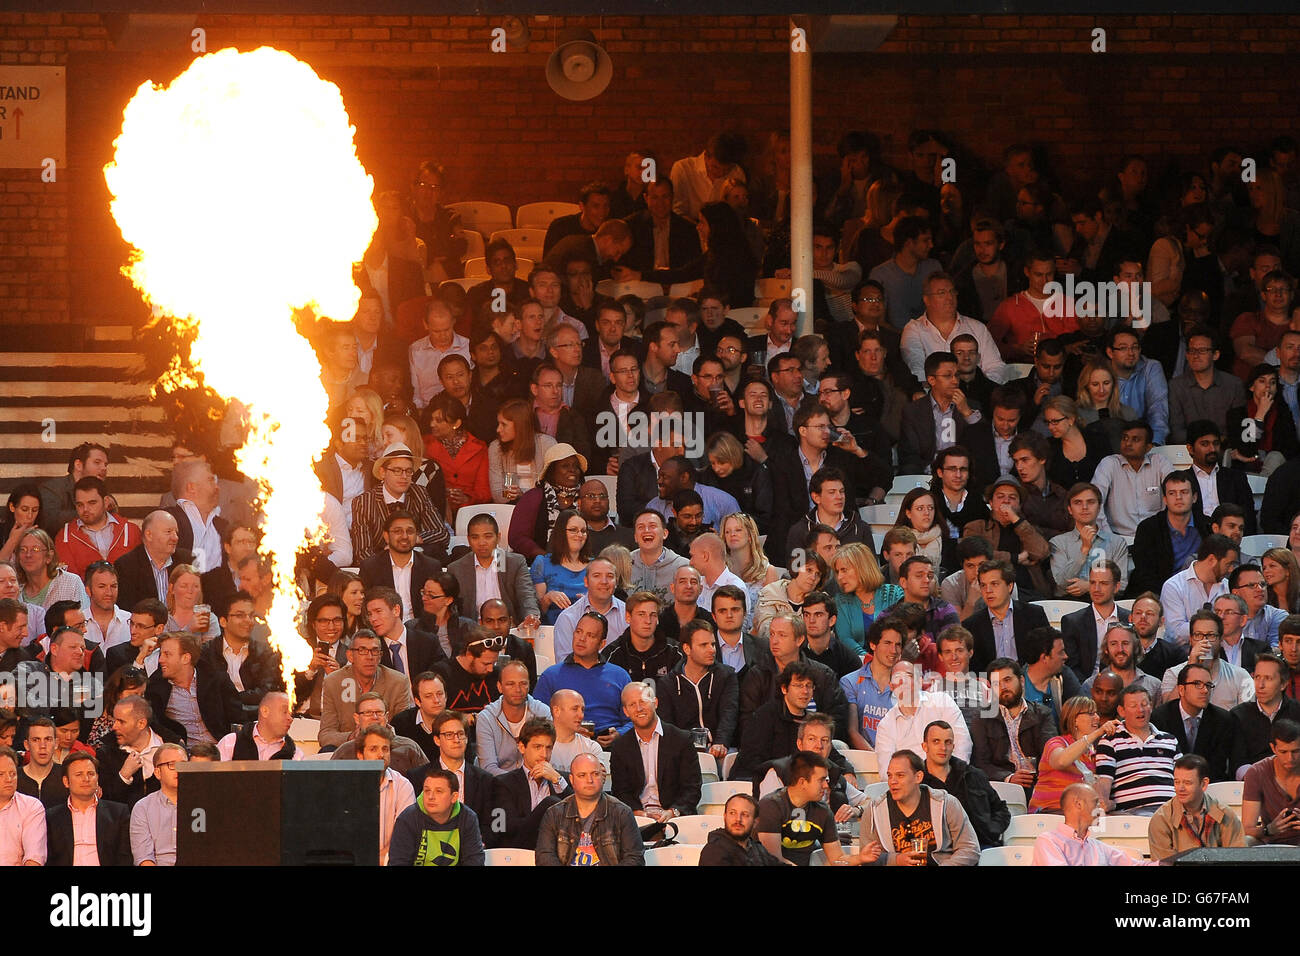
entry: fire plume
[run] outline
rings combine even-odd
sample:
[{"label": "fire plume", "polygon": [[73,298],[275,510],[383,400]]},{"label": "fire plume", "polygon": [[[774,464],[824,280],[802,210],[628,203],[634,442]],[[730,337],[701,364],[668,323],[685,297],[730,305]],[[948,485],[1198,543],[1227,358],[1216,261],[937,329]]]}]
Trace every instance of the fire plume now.
[{"label": "fire plume", "polygon": [[272,560],[274,597],[267,621],[291,695],[292,672],[310,665],[311,648],[299,635],[300,598],[294,580],[295,555],[307,538],[320,538],[322,491],[310,465],[329,441],[326,397],[315,352],[294,327],[293,310],[309,308],[321,316],[350,319],[360,298],[352,277],[352,263],[360,261],[378,222],[370,199],[374,184],[357,157],[350,123],[339,88],[287,53],[265,47],[245,54],[229,48],[200,58],[165,88],[146,81],[127,105],[113,163],[104,168],[113,215],[133,252],[124,272],[155,310],[197,333],[191,350],[193,368],[215,392],[248,406],[251,428],[235,458],[242,472],[258,482],[265,517],[261,550]]}]

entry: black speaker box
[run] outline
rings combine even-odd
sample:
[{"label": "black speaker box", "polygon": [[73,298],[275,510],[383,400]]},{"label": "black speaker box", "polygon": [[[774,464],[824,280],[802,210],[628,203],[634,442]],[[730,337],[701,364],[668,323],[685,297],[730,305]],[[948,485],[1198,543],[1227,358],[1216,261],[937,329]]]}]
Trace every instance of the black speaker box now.
[{"label": "black speaker box", "polygon": [[379,777],[383,770],[382,761],[306,761],[279,761],[186,762],[178,765],[177,865],[189,866],[323,866],[378,865]]},{"label": "black speaker box", "polygon": [[1177,866],[1232,865],[1300,865],[1300,847],[1277,845],[1260,845],[1251,847],[1215,848],[1198,848],[1182,852],[1171,857],[1165,862]]}]

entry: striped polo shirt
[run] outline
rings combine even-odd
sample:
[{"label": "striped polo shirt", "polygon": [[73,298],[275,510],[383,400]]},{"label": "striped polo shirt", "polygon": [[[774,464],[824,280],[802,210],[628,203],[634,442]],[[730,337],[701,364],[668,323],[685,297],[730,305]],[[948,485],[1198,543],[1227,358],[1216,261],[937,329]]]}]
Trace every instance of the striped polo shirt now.
[{"label": "striped polo shirt", "polygon": [[1096,772],[1098,776],[1112,778],[1111,799],[1115,801],[1117,813],[1129,812],[1146,807],[1157,807],[1175,797],[1172,774],[1174,761],[1181,755],[1176,737],[1148,725],[1153,734],[1143,742],[1122,726],[1113,736],[1102,738],[1096,745]]}]

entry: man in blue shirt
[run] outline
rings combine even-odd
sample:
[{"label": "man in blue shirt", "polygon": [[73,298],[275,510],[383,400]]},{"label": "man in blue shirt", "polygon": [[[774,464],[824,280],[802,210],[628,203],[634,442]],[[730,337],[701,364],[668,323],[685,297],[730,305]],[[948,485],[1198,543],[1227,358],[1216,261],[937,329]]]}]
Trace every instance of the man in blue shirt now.
[{"label": "man in blue shirt", "polygon": [[840,685],[849,703],[848,741],[854,749],[865,750],[874,749],[877,725],[894,704],[893,694],[890,687],[890,672],[901,658],[903,645],[906,638],[901,624],[882,618],[875,621],[869,629],[866,637],[870,658],[858,671],[846,675],[840,679]]},{"label": "man in blue shirt", "polygon": [[549,701],[556,690],[571,689],[582,695],[587,719],[595,722],[598,743],[606,747],[632,725],[622,710],[621,690],[631,680],[627,671],[616,665],[601,661],[600,654],[608,629],[608,620],[597,611],[589,611],[580,617],[573,632],[573,651],[562,661],[546,669],[539,678],[533,695],[538,700]]},{"label": "man in blue shirt", "polygon": [[1141,356],[1139,336],[1132,328],[1120,327],[1111,332],[1106,351],[1114,369],[1122,403],[1133,409],[1138,417],[1146,420],[1152,425],[1154,445],[1163,445],[1168,435],[1169,427],[1169,407],[1168,384],[1159,361]]}]

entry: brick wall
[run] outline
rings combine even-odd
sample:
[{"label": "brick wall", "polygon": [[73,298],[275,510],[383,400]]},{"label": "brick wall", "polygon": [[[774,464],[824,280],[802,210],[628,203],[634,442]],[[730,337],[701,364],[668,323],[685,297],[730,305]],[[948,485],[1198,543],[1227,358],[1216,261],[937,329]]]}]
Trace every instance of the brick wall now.
[{"label": "brick wall", "polygon": [[[448,166],[452,196],[518,202],[569,197],[586,180],[617,175],[625,150],[642,143],[657,149],[663,163],[698,151],[709,131],[737,128],[755,144],[788,122],[788,24],[781,17],[532,19],[529,49],[491,56],[487,39],[495,21],[480,17],[209,17],[199,19],[211,50],[272,44],[310,60],[321,75],[339,85],[355,124],[360,156],[381,189],[403,185],[417,160],[434,154]],[[1153,180],[1170,164],[1192,164],[1220,141],[1237,141],[1254,150],[1275,133],[1297,129],[1299,68],[1286,54],[1300,46],[1300,17],[955,17],[904,17],[876,54],[819,54],[814,65],[814,139],[819,167],[833,167],[835,137],[849,126],[866,126],[883,137],[887,160],[901,161],[907,132],[916,125],[945,129],[956,140],[960,177],[987,169],[1011,140],[1040,143],[1068,188],[1102,177],[1130,149],[1150,156]],[[41,184],[37,170],[0,170],[0,323],[124,323],[141,319],[139,299],[117,272],[126,255],[108,211],[102,175],[126,100],[144,79],[165,81],[186,67],[188,49],[161,54],[117,53],[98,14],[0,14],[0,63],[67,64],[69,165],[56,184]],[[552,94],[541,72],[556,29],[577,25],[592,29],[615,61],[614,81],[597,100],[574,104]],[[1107,29],[1109,54],[1088,52],[1095,26]]]}]

